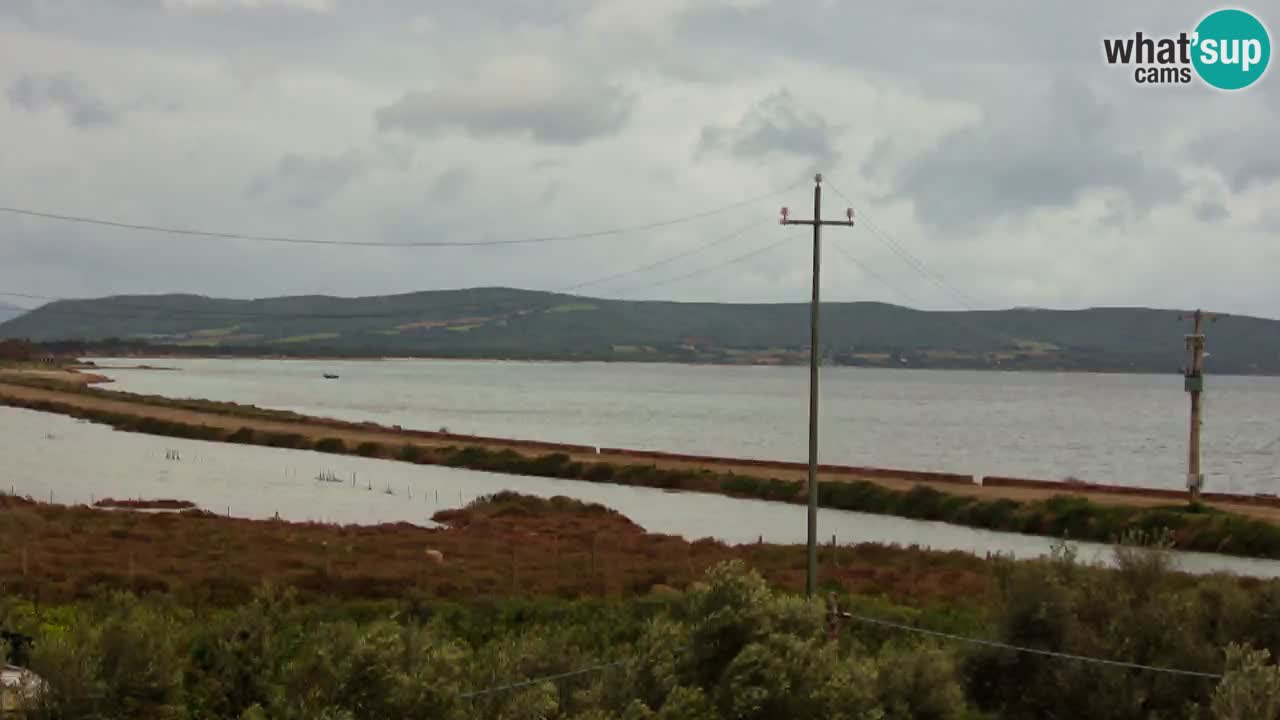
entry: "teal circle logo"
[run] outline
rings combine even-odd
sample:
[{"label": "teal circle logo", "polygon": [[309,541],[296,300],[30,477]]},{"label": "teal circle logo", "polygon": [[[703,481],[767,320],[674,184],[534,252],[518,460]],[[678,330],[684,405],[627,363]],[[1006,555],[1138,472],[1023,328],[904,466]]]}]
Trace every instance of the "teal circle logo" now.
[{"label": "teal circle logo", "polygon": [[1250,13],[1235,9],[1222,9],[1209,14],[1196,26],[1192,62],[1201,79],[1213,87],[1224,90],[1238,90],[1252,85],[1264,74],[1270,59],[1270,37],[1264,25]]}]

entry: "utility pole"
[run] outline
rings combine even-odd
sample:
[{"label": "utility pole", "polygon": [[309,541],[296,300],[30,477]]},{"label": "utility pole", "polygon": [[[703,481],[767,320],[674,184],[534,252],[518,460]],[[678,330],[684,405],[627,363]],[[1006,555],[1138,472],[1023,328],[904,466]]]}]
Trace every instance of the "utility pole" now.
[{"label": "utility pole", "polygon": [[853,226],[853,209],[847,209],[845,221],[821,220],[821,174],[816,174],[815,179],[813,218],[809,220],[789,219],[789,210],[784,207],[781,211],[781,225],[811,225],[813,229],[813,256],[811,314],[809,406],[808,470],[807,563],[806,592],[809,597],[815,596],[817,586],[817,516],[818,494],[817,463],[818,428],[819,335],[820,275],[820,228],[825,225]]},{"label": "utility pole", "polygon": [[[1184,390],[1190,394],[1190,417],[1187,483],[1192,503],[1199,501],[1203,480],[1200,465],[1200,432],[1202,421],[1203,363],[1205,344],[1202,322],[1207,317],[1212,320],[1217,319],[1204,314],[1199,308],[1191,315],[1194,322],[1193,333],[1185,336],[1186,349],[1189,355],[1189,363],[1185,370]],[[1180,315],[1178,319],[1185,319],[1186,315]]]}]

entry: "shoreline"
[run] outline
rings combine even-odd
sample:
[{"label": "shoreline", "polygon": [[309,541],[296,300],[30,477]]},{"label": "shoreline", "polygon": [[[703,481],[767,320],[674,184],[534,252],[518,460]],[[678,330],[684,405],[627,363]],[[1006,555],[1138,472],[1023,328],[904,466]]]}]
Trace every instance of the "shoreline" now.
[{"label": "shoreline", "polygon": [[0,383],[11,381],[21,382],[25,379],[44,379],[65,384],[72,387],[86,387],[96,385],[108,384],[116,382],[109,377],[92,371],[97,368],[93,366],[74,365],[61,368],[40,369],[20,368],[8,368],[0,367]]},{"label": "shoreline", "polygon": [[[145,396],[31,377],[24,382],[0,380],[0,404],[82,418],[124,431],[201,440],[309,450],[509,474],[649,487],[803,504],[807,464],[707,457],[448,434],[334,420],[229,403]],[[1167,527],[1174,531],[1177,549],[1262,558],[1280,558],[1280,498],[1204,494],[1202,505],[1190,506],[1181,491],[1125,488],[1007,478],[985,478],[982,484],[969,475],[823,465],[819,470],[821,507],[942,522],[996,531],[1107,542],[1134,528]]]},{"label": "shoreline", "polygon": [[[549,364],[602,364],[670,365],[688,367],[729,368],[790,368],[803,369],[808,367],[805,362],[743,362],[685,361],[668,359],[616,358],[603,359],[541,358],[532,357],[512,358],[481,356],[446,356],[432,355],[410,356],[390,355],[368,356],[332,355],[220,354],[193,354],[163,352],[126,355],[94,352],[78,354],[83,359],[106,358],[115,359],[138,358],[177,360],[263,360],[309,362],[367,362],[402,361]],[[928,366],[893,364],[857,364],[825,363],[821,366],[826,369],[841,368],[951,372],[1089,375],[1181,376],[1180,372],[1173,370],[1086,369],[1065,367],[1005,367],[986,365],[960,366]],[[1280,378],[1280,372],[1214,373],[1221,377]]]}]

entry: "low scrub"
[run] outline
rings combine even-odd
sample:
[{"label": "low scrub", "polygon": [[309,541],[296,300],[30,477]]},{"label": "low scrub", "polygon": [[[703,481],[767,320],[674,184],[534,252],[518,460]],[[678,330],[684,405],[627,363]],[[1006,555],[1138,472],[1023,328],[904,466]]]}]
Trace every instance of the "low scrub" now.
[{"label": "low scrub", "polygon": [[345,443],[341,438],[333,437],[328,437],[318,440],[315,444],[315,450],[322,452],[340,454],[345,453],[347,449]]},{"label": "low scrub", "polygon": [[[297,592],[263,586],[230,607],[192,606],[168,592],[165,579],[140,571],[101,571],[96,579],[133,588],[60,605],[0,596],[0,627],[25,640],[7,653],[43,678],[43,687],[20,717],[265,718],[544,718],[548,720],[765,720],[789,718],[960,720],[1077,717],[1093,720],[1234,720],[1272,718],[1280,702],[1280,669],[1274,664],[1276,582],[1251,590],[1225,578],[1182,578],[1172,573],[1159,548],[1127,546],[1117,552],[1118,570],[1103,572],[1077,564],[1068,547],[1046,560],[1003,565],[997,599],[984,611],[903,606],[869,595],[833,596],[852,618],[831,626],[822,601],[790,595],[742,561],[712,563],[689,587],[620,600],[521,597],[455,600],[413,592],[388,601],[345,595],[311,603]],[[374,577],[334,582],[321,573],[297,573],[298,584],[382,591],[386,582]],[[507,509],[526,506],[513,497],[489,503]],[[978,643],[951,642],[932,633],[974,638]],[[209,584],[233,589],[234,575]],[[1013,652],[1008,646],[1036,649],[1038,654]]]}]

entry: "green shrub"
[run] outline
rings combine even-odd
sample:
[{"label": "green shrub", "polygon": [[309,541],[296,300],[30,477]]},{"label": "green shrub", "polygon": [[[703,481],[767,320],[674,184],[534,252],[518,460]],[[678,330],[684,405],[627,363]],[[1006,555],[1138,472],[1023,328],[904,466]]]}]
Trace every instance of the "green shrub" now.
[{"label": "green shrub", "polygon": [[347,450],[344,442],[341,438],[331,437],[325,437],[315,443],[315,450],[330,453],[343,453]]},{"label": "green shrub", "polygon": [[615,467],[608,463],[591,463],[586,468],[583,479],[592,482],[603,483],[607,483],[612,481],[615,475]]},{"label": "green shrub", "polygon": [[227,439],[227,441],[235,443],[251,444],[256,440],[254,430],[248,427],[241,427],[230,435]]},{"label": "green shrub", "polygon": [[380,456],[383,452],[384,448],[381,443],[370,441],[366,441],[358,445],[356,449],[358,455],[369,457]]},{"label": "green shrub", "polygon": [[273,447],[300,449],[308,446],[308,442],[306,437],[297,433],[270,433],[260,434],[260,437],[266,445]]}]

